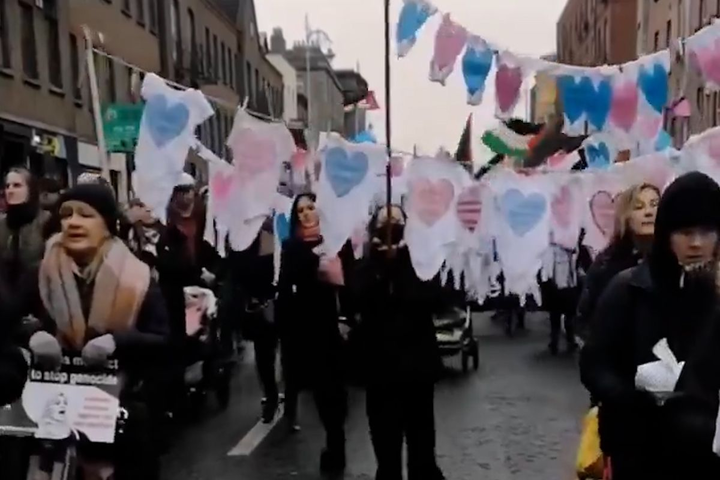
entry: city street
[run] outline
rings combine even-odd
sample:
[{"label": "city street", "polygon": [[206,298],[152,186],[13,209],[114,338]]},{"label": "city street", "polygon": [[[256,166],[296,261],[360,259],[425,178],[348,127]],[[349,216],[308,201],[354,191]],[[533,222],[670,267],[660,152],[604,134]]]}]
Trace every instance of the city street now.
[{"label": "city street", "polygon": [[[446,360],[447,373],[436,389],[437,448],[439,463],[449,480],[471,479],[504,480],[572,479],[574,459],[582,416],[587,406],[587,395],[579,382],[575,359],[569,356],[551,357],[547,352],[547,320],[544,314],[528,315],[529,332],[514,339],[505,338],[500,327],[492,324],[486,314],[476,314],[475,328],[481,343],[481,366],[477,373],[461,374],[459,357]],[[260,396],[250,353],[236,380],[230,411],[218,413],[210,401],[205,416],[182,432],[164,462],[164,478],[175,480],[255,480],[288,479],[307,480],[319,478],[319,455],[324,439],[310,396],[305,395],[301,403],[302,432],[291,436],[280,422],[263,438],[266,428],[256,426],[260,408]],[[344,479],[374,479],[374,459],[368,433],[363,392],[354,389],[350,394],[350,415],[347,423],[348,443],[348,467]]]}]

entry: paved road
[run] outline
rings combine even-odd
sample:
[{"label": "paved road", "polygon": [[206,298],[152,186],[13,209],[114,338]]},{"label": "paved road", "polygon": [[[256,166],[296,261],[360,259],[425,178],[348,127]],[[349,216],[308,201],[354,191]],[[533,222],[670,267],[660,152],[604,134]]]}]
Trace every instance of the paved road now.
[{"label": "paved road", "polygon": [[[554,358],[545,352],[547,329],[545,316],[532,314],[528,319],[529,333],[514,339],[505,339],[499,327],[492,325],[486,315],[476,315],[476,328],[481,344],[481,366],[479,372],[463,375],[459,370],[459,360],[447,360],[448,373],[436,390],[436,407],[439,464],[449,480],[471,479],[504,480],[569,480],[574,478],[572,465],[578,438],[581,418],[587,406],[587,396],[579,383],[575,360],[569,356]],[[244,439],[241,449],[253,444],[254,433],[247,435],[257,423],[260,395],[252,366],[248,364],[239,373],[235,382],[231,409],[222,413],[214,412],[211,403],[205,415],[179,433],[175,445],[165,459],[165,479],[170,480],[304,480],[319,479],[318,456],[323,444],[323,435],[309,395],[301,401],[302,433],[290,435],[278,424],[248,456],[227,456]],[[363,393],[353,390],[350,395],[350,415],[348,421],[348,469],[344,478],[349,480],[374,479],[374,460],[368,434]]]}]

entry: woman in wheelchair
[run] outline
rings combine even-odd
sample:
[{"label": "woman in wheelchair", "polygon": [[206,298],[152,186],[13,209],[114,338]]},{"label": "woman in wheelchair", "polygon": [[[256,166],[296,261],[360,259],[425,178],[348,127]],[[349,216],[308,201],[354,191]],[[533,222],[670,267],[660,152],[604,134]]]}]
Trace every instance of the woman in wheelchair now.
[{"label": "woman in wheelchair", "polygon": [[147,393],[147,389],[139,388],[151,373],[166,366],[168,329],[168,319],[164,300],[150,273],[148,266],[136,258],[117,236],[119,211],[111,190],[100,184],[81,184],[67,191],[60,199],[61,232],[48,241],[39,274],[38,291],[44,311],[40,322],[42,327],[30,337],[29,344],[34,363],[45,369],[60,368],[63,353],[81,356],[87,369],[100,369],[106,367],[110,359],[117,359],[123,388],[120,395],[121,406],[128,414],[127,421],[111,446],[80,441],[78,456],[107,461],[114,466],[114,480],[151,480],[159,477],[158,455],[155,451],[149,412],[153,396],[138,396],[138,391]]}]

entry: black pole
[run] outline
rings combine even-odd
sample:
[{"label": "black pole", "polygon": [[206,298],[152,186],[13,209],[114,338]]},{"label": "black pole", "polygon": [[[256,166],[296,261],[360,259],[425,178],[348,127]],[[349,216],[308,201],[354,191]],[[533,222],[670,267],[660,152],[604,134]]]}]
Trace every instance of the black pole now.
[{"label": "black pole", "polygon": [[[392,197],[391,164],[392,155],[391,138],[391,69],[390,65],[391,57],[390,44],[391,46],[390,27],[390,0],[384,0],[385,14],[384,16],[385,26],[385,102],[386,106],[385,119],[387,158],[386,171],[386,206],[388,218],[391,212]],[[390,223],[388,220],[386,237],[389,253],[391,249],[391,234]]]}]

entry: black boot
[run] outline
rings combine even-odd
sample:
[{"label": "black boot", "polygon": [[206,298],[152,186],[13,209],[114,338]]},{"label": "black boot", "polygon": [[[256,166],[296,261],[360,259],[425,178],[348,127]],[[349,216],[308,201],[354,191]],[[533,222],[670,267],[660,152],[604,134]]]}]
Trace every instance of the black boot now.
[{"label": "black boot", "polygon": [[268,398],[264,399],[262,406],[262,423],[269,424],[273,422],[277,413],[278,407],[278,398],[276,397],[274,398]]}]

